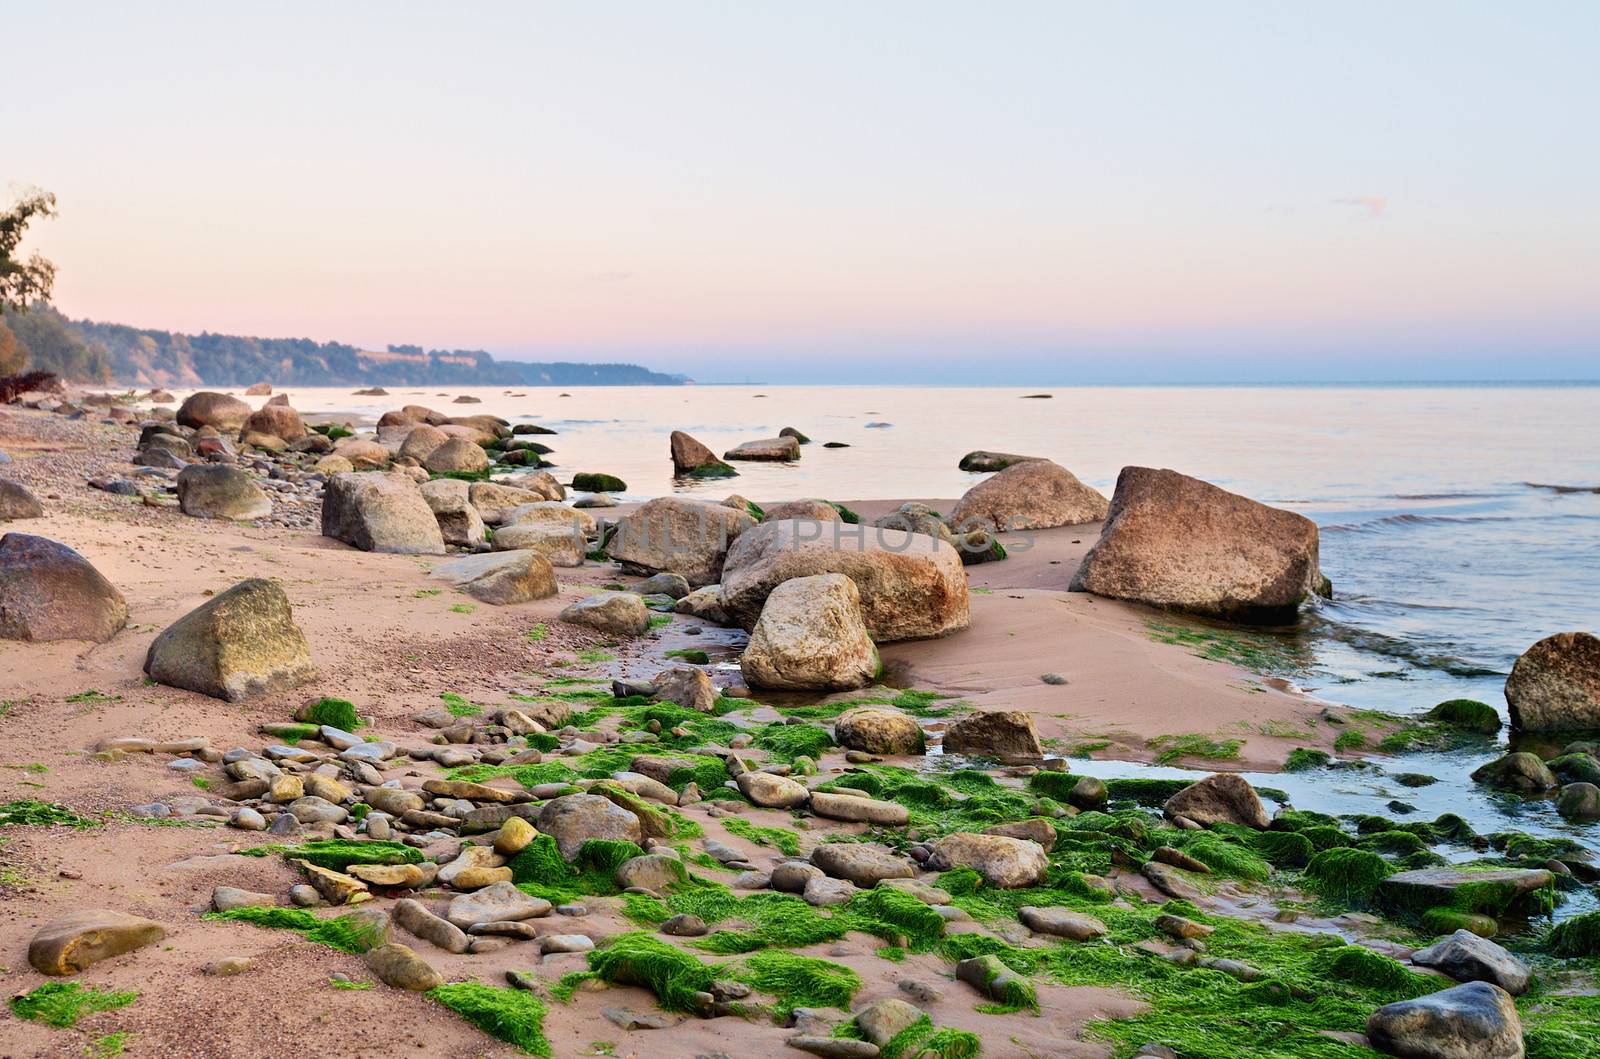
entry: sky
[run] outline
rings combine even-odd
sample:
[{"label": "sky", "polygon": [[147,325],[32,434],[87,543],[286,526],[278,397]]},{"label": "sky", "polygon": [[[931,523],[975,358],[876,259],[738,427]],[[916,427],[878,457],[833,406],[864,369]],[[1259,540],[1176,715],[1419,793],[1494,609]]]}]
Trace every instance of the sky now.
[{"label": "sky", "polygon": [[695,0],[586,3],[0,3],[8,89],[0,103],[0,196],[38,185],[57,194],[61,216],[38,227],[27,242],[59,266],[55,303],[69,315],[165,329],[487,349],[502,359],[630,361],[712,382],[1013,384],[1600,378],[1600,138],[1594,135],[1600,3],[1576,2],[1025,2]]}]

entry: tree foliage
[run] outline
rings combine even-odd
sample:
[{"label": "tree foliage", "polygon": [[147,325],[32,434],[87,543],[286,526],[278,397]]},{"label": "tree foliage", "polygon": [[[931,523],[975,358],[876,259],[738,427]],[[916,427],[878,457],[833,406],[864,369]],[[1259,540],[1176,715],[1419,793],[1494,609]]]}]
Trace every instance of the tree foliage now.
[{"label": "tree foliage", "polygon": [[56,269],[53,264],[36,253],[24,258],[18,248],[31,221],[56,216],[55,197],[47,192],[33,190],[22,195],[10,209],[0,215],[0,308],[21,310],[36,302],[48,301],[53,284]]}]

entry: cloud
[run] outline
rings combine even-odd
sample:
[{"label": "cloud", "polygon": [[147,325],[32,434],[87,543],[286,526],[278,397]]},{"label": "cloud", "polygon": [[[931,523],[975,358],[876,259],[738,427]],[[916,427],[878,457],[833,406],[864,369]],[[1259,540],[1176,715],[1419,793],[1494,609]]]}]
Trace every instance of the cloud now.
[{"label": "cloud", "polygon": [[1367,219],[1378,219],[1384,216],[1387,206],[1387,198],[1382,196],[1363,195],[1333,199],[1334,204],[1353,207],[1365,210]]}]

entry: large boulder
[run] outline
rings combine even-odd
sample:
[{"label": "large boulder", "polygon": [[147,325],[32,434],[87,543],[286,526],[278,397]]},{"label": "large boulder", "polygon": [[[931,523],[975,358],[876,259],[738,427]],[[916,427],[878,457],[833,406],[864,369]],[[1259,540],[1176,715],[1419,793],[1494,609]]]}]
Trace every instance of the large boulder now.
[{"label": "large boulder", "polygon": [[769,593],[784,581],[818,574],[842,573],[856,583],[868,632],[876,643],[939,637],[970,626],[969,594],[960,556],[953,546],[929,536],[894,529],[784,519],[760,525],[741,533],[730,549],[722,571],[723,601],[729,615],[746,628],[753,628]]},{"label": "large boulder", "polygon": [[127,953],[160,940],[165,936],[165,927],[151,920],[114,910],[98,909],[80,909],[48,922],[35,933],[28,947],[28,962],[39,973],[50,976],[73,975],[102,960]]},{"label": "large boulder", "polygon": [[927,866],[936,871],[946,871],[959,867],[969,867],[980,873],[989,884],[998,888],[1019,888],[1037,885],[1043,882],[1049,867],[1046,851],[1037,842],[1000,835],[958,832],[945,836],[932,844]]},{"label": "large boulder", "polygon": [[618,520],[616,531],[605,547],[608,555],[626,566],[650,573],[667,571],[682,575],[692,587],[717,583],[731,546],[756,523],[749,514],[729,507],[678,497],[658,497]]},{"label": "large boulder", "polygon": [[1436,907],[1499,918],[1506,915],[1536,913],[1542,904],[1541,893],[1554,885],[1555,877],[1549,870],[1526,868],[1499,868],[1476,870],[1448,867],[1406,870],[1389,876],[1378,883],[1377,898],[1384,907],[1406,914],[1417,915]]},{"label": "large boulder", "polygon": [[635,637],[643,634],[649,627],[649,613],[640,596],[626,592],[605,591],[586,597],[571,604],[561,611],[558,617],[560,621],[594,629],[600,632],[623,637]]},{"label": "large boulder", "polygon": [[1104,496],[1075,477],[1070,471],[1051,461],[1040,459],[1016,463],[974,486],[958,502],[949,517],[950,524],[964,531],[978,529],[1001,532],[1014,530],[1039,529],[1101,521],[1107,515],[1108,503]]},{"label": "large boulder", "polygon": [[910,879],[916,876],[916,865],[903,855],[878,847],[852,842],[820,843],[812,852],[811,863],[831,877],[845,879],[863,888],[871,888],[884,879]]},{"label": "large boulder", "polygon": [[289,600],[279,585],[260,578],[243,581],[189,612],[156,637],[148,651],[143,671],[156,682],[230,701],[241,701],[255,694],[292,687],[311,677],[315,671],[304,635],[294,622]]},{"label": "large boulder", "polygon": [[482,602],[494,605],[516,604],[555,596],[559,589],[554,571],[549,561],[532,550],[517,550],[486,553],[455,558],[440,564],[429,573],[431,577],[445,580]]},{"label": "large boulder", "polygon": [[1504,686],[1513,727],[1532,732],[1600,728],[1600,639],[1589,632],[1559,633],[1538,641],[1518,658]]},{"label": "large boulder", "polygon": [[770,689],[809,690],[849,690],[865,686],[880,674],[881,660],[863,622],[858,589],[851,579],[837,572],[793,579],[778,585],[767,598],[740,661],[741,672],[749,686]]},{"label": "large boulder", "polygon": [[123,597],[91,564],[72,548],[44,537],[9,532],[0,538],[0,639],[28,641],[85,640],[104,643],[126,625],[129,610]]},{"label": "large boulder", "polygon": [[1071,589],[1178,611],[1251,622],[1284,622],[1292,620],[1300,604],[1315,593],[1327,591],[1319,566],[1318,530],[1306,517],[1268,506],[1170,470],[1126,466],[1120,474],[1101,538],[1084,558],[1072,582]]},{"label": "large boulder", "polygon": [[176,482],[179,505],[184,514],[202,518],[244,520],[260,519],[272,515],[272,502],[248,473],[238,467],[224,464],[191,464],[178,473]]},{"label": "large boulder", "polygon": [[669,437],[670,451],[676,475],[710,478],[736,476],[737,472],[727,464],[717,458],[712,450],[684,432],[674,430]]},{"label": "large boulder", "polygon": [[643,838],[639,816],[603,796],[591,794],[572,794],[553,799],[542,808],[536,825],[539,831],[553,838],[563,859],[572,860],[584,842],[590,839],[626,840],[638,843]]},{"label": "large boulder", "polygon": [[176,414],[176,420],[179,425],[196,429],[209,426],[225,433],[238,433],[252,414],[250,406],[245,402],[232,396],[211,391],[199,391],[187,398],[181,405]]},{"label": "large boulder", "polygon": [[462,473],[480,474],[489,470],[490,462],[483,448],[474,442],[456,437],[448,440],[431,451],[422,462],[423,467],[432,474]]},{"label": "large boulder", "polygon": [[446,544],[475,549],[485,545],[487,541],[484,523],[477,510],[469,501],[468,483],[458,479],[442,478],[421,483],[420,490],[439,526],[440,532]]},{"label": "large boulder", "polygon": [[28,488],[21,484],[0,478],[0,521],[40,518],[45,514],[41,503]]},{"label": "large boulder", "polygon": [[1185,819],[1204,826],[1221,823],[1236,824],[1263,830],[1270,826],[1270,818],[1254,788],[1240,775],[1220,772],[1193,783],[1171,796],[1163,806],[1163,811],[1169,820]]},{"label": "large boulder", "polygon": [[1365,1031],[1374,1049],[1408,1059],[1521,1059],[1525,1054],[1521,1023],[1512,998],[1505,990],[1486,982],[1471,982],[1414,999],[1384,1005],[1369,1017]]},{"label": "large boulder", "polygon": [[953,723],[946,732],[943,742],[945,752],[1006,759],[1042,757],[1043,749],[1031,716],[1020,710],[974,712]]},{"label": "large boulder", "polygon": [[306,436],[309,432],[300,414],[285,403],[269,403],[246,418],[242,432],[252,432],[278,438],[286,442],[292,442]]},{"label": "large boulder", "polygon": [[402,475],[353,472],[335,474],[325,485],[322,512],[322,534],[363,550],[407,554],[444,554],[445,544],[436,518],[416,483]]},{"label": "large boulder", "polygon": [[913,717],[890,707],[864,706],[849,710],[838,717],[835,723],[834,739],[841,747],[876,754],[899,755],[914,755],[923,753],[925,748],[924,732]]},{"label": "large boulder", "polygon": [[424,423],[411,424],[396,453],[396,458],[414,459],[418,464],[423,464],[434,451],[438,449],[449,440],[449,436],[437,427]]}]

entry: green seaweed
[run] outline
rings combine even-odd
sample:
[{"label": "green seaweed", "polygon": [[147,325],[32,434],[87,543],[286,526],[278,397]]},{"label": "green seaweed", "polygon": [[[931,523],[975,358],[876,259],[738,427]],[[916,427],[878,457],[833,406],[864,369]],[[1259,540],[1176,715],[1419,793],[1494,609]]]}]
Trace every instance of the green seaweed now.
[{"label": "green seaweed", "polygon": [[26,799],[0,804],[0,828],[19,826],[66,826],[83,829],[101,826],[101,822],[81,815],[63,804]]},{"label": "green seaweed", "polygon": [[724,827],[730,833],[762,846],[774,846],[787,856],[796,856],[800,853],[799,836],[794,832],[786,828],[758,826],[742,818],[729,816],[722,821]]},{"label": "green seaweed", "polygon": [[588,955],[589,967],[601,980],[615,984],[640,986],[651,990],[664,1010],[675,1012],[690,1012],[698,1006],[697,993],[707,992],[719,969],[647,933],[634,932],[615,936]]},{"label": "green seaweed", "polygon": [[384,924],[358,912],[323,920],[306,909],[275,907],[243,907],[220,912],[208,912],[202,917],[209,920],[239,921],[265,928],[294,930],[310,941],[345,952],[359,954],[384,943]]},{"label": "green seaweed", "polygon": [[68,1028],[74,1026],[83,1015],[122,1008],[134,1002],[139,995],[135,990],[105,991],[75,982],[51,981],[29,992],[12,997],[9,1006],[15,1017],[42,1023],[55,1028]]},{"label": "green seaweed", "polygon": [[270,844],[237,851],[241,855],[258,857],[280,854],[290,860],[305,860],[317,866],[341,872],[356,864],[396,865],[423,863],[424,857],[418,849],[398,842],[369,840],[326,839],[309,841],[296,845]]},{"label": "green seaweed", "polygon": [[1467,699],[1452,699],[1439,703],[1424,716],[1431,721],[1465,731],[1491,735],[1499,731],[1502,723],[1498,714],[1491,705],[1475,700]]},{"label": "green seaweed", "polygon": [[520,989],[497,987],[468,982],[445,984],[428,991],[426,995],[493,1037],[519,1047],[525,1053],[546,1058],[552,1054],[550,1043],[544,1035],[543,1026],[546,1010],[542,1001],[531,992]]},{"label": "green seaweed", "polygon": [[1337,847],[1318,852],[1308,863],[1304,877],[1306,887],[1325,899],[1348,905],[1368,906],[1373,899],[1379,883],[1394,872],[1394,868],[1376,854],[1366,850]]},{"label": "green seaweed", "polygon": [[354,733],[362,724],[351,701],[324,696],[306,708],[303,717],[304,722],[320,726],[324,725]]}]

